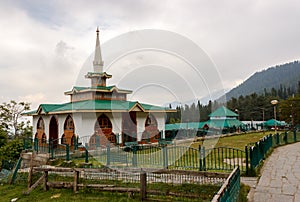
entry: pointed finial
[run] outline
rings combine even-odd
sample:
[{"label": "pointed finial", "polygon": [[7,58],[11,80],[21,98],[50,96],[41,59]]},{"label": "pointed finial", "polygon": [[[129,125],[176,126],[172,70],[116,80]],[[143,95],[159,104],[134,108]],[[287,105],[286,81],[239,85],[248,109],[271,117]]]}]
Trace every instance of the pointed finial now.
[{"label": "pointed finial", "polygon": [[96,39],[96,43],[94,59],[93,63],[94,67],[94,72],[98,72],[102,73],[103,71],[103,64],[101,52],[100,46],[99,33],[99,27],[97,26],[96,34],[97,33]]}]

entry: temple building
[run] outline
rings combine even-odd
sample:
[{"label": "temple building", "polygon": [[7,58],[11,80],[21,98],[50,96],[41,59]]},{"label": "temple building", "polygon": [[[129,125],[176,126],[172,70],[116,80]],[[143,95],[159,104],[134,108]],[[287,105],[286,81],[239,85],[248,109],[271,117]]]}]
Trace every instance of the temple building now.
[{"label": "temple building", "polygon": [[107,80],[113,76],[104,71],[104,64],[101,53],[99,35],[99,31],[97,27],[96,36],[96,44],[93,65],[93,71],[86,73],[85,78],[91,80],[91,85],[87,87],[75,86],[64,94],[70,96],[70,102],[61,104],[40,104],[37,110],[25,114],[33,116],[33,130],[34,138],[38,138],[39,143],[48,142],[49,139],[54,141],[54,144],[65,144],[74,145],[74,138],[87,139],[89,148],[93,148],[97,144],[106,145],[107,143],[124,145],[125,142],[129,142],[148,143],[157,142],[160,138],[164,138],[165,122],[165,113],[173,110],[147,104],[144,104],[137,101],[127,101],[127,95],[133,91],[121,89],[114,85],[108,87]]}]

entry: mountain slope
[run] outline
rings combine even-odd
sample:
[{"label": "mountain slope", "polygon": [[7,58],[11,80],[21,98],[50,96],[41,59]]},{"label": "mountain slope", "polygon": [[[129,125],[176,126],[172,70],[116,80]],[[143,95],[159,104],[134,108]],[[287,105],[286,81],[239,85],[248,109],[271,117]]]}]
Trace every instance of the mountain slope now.
[{"label": "mountain slope", "polygon": [[300,80],[300,62],[298,61],[289,63],[275,66],[254,74],[240,85],[234,88],[227,93],[226,94],[226,98],[229,99],[233,97],[237,98],[241,95],[245,96],[254,93],[260,94],[266,91],[270,92],[272,88],[278,89],[282,86],[288,88],[292,91],[295,91],[298,87],[298,83]]}]

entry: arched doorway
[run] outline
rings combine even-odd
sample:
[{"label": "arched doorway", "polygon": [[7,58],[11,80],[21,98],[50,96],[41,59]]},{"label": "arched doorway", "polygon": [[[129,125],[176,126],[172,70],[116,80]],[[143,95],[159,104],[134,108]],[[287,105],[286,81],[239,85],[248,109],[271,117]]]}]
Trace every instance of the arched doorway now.
[{"label": "arched doorway", "polygon": [[70,115],[68,115],[64,123],[64,134],[62,136],[61,143],[63,144],[74,145],[75,129],[75,127],[73,119]]},{"label": "arched doorway", "polygon": [[100,115],[102,116],[99,116],[95,124],[94,129],[95,132],[94,133],[91,137],[89,141],[89,145],[90,149],[93,149],[99,146],[106,146],[107,143],[111,143],[115,144],[116,142],[116,137],[114,133],[112,131],[112,124],[109,118],[104,114]]},{"label": "arched doorway", "polygon": [[49,129],[49,137],[50,141],[54,142],[53,143],[53,146],[56,147],[58,143],[58,124],[56,119],[53,115],[50,120]]},{"label": "arched doorway", "polygon": [[126,112],[122,113],[122,137],[122,141],[124,145],[126,142],[136,142],[137,140],[137,128],[136,113],[135,111],[128,112]]},{"label": "arched doorway", "polygon": [[43,118],[41,116],[38,120],[37,125],[37,131],[35,135],[35,138],[39,139],[38,140],[39,145],[42,145],[40,144],[47,142],[43,139],[46,139],[46,136],[44,131],[45,127]]},{"label": "arched doorway", "polygon": [[153,114],[149,114],[146,119],[145,124],[145,129],[142,135],[142,141],[145,142],[157,142],[160,137],[160,133],[159,133],[157,121]]}]

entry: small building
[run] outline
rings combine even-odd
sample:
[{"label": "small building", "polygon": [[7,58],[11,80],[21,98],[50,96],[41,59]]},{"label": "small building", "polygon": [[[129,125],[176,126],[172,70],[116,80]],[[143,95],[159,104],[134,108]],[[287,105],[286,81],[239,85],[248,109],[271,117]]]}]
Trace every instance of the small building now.
[{"label": "small building", "polygon": [[229,133],[235,132],[241,130],[245,130],[246,126],[242,122],[238,120],[238,114],[237,114],[225,107],[221,106],[209,115],[210,120],[203,122],[176,123],[174,124],[166,124],[165,128],[166,134],[166,139],[174,139],[180,130],[181,138],[190,137],[189,134],[198,136],[211,135],[222,133]]},{"label": "small building", "polygon": [[165,113],[175,111],[173,110],[147,104],[141,103],[137,101],[127,101],[127,95],[133,92],[132,91],[118,88],[114,85],[107,86],[107,80],[113,77],[103,70],[104,64],[101,53],[99,35],[99,31],[97,28],[96,35],[96,44],[93,65],[93,71],[86,73],[85,78],[91,80],[91,85],[86,87],[79,86],[75,86],[69,91],[65,92],[65,95],[70,96],[70,102],[59,104],[40,104],[37,110],[25,114],[33,116],[33,128],[34,138],[38,139],[39,143],[47,143],[49,139],[53,141],[54,145],[61,144],[73,145],[75,139],[86,139],[90,149],[94,148],[96,144],[105,145],[108,143],[122,145],[126,142],[131,142],[148,143],[157,142],[159,138],[164,138],[165,120]]},{"label": "small building", "polygon": [[209,115],[210,119],[211,120],[207,121],[207,124],[210,129],[215,129],[222,130],[222,133],[226,133],[230,132],[230,133],[238,131],[241,129],[244,129],[245,125],[240,121],[236,118],[238,118],[238,114],[230,110],[224,106],[221,106]]}]

